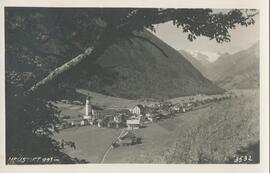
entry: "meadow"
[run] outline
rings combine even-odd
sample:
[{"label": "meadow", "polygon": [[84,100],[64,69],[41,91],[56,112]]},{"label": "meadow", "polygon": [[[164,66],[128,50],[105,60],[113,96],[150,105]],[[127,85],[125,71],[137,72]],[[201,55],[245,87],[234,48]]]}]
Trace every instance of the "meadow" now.
[{"label": "meadow", "polygon": [[[149,124],[144,128],[139,129],[134,131],[138,136],[142,136],[142,144],[129,146],[122,146],[112,149],[103,163],[259,163],[259,157],[258,153],[259,149],[259,91],[255,90],[248,92],[244,92],[240,95],[232,98],[215,103],[209,104],[205,107],[190,112],[177,114],[174,118],[167,119],[154,123]],[[114,137],[120,134],[120,129],[100,129],[93,127],[85,127],[81,128],[64,130],[55,136],[58,139],[62,139],[74,141],[77,146],[77,150],[68,149],[65,151],[69,154],[80,159],[84,159],[92,163],[98,163],[104,152],[111,143]]]}]

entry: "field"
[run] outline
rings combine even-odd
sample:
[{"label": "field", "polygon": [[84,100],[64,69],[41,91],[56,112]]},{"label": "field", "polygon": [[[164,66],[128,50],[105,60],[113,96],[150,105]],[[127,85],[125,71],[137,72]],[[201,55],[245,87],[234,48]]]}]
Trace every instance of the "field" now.
[{"label": "field", "polygon": [[102,157],[102,156],[113,140],[116,137],[120,134],[121,130],[122,129],[110,129],[93,127],[87,126],[83,126],[85,127],[80,127],[70,128],[60,132],[53,137],[59,140],[63,139],[66,141],[71,141],[75,142],[76,146],[75,150],[68,147],[66,148],[65,152],[66,152],[72,157],[76,157],[80,159],[84,159],[89,162],[92,163],[98,163]]},{"label": "field", "polygon": [[111,108],[120,109],[129,108],[133,107],[138,104],[142,104],[144,105],[152,103],[149,101],[136,100],[132,100],[121,98],[109,96],[86,90],[80,89],[75,90],[79,93],[86,95],[89,93],[91,97],[91,102],[92,104],[102,108]]},{"label": "field", "polygon": [[[238,157],[250,157],[250,160],[243,163],[254,163],[258,162],[259,138],[259,91],[253,91],[251,92],[244,92],[241,96],[216,103],[211,104],[206,107],[186,113],[179,113],[176,117],[160,121],[152,124],[148,124],[146,128],[142,128],[134,132],[139,136],[142,136],[142,144],[130,146],[122,146],[111,150],[105,160],[105,163],[233,163]],[[67,149],[66,152],[72,156],[80,159],[84,159],[92,163],[98,163],[104,153],[115,137],[119,134],[121,130],[111,129],[100,129],[93,127],[83,127],[81,128],[65,130],[54,136],[55,138],[69,140],[76,142],[77,150]]]}]

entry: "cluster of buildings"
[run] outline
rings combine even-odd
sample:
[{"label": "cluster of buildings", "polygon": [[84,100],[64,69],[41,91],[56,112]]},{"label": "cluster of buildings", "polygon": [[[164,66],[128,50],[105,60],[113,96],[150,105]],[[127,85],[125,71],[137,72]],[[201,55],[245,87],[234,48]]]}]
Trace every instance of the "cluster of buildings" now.
[{"label": "cluster of buildings", "polygon": [[85,111],[84,115],[80,116],[80,118],[72,119],[66,119],[65,124],[66,128],[74,126],[85,126],[87,125],[92,126],[112,128],[122,128],[126,127],[126,128],[131,130],[140,128],[144,126],[144,124],[154,122],[164,118],[168,118],[174,115],[173,113],[180,112],[178,107],[173,107],[173,105],[166,103],[161,103],[144,106],[140,104],[136,105],[129,109],[101,109],[93,106],[90,101],[90,97],[88,96],[85,103]]},{"label": "cluster of buildings", "polygon": [[113,109],[109,109],[101,110],[103,109],[94,108],[91,104],[88,96],[86,100],[85,110],[85,114],[81,121],[81,125],[92,125],[100,127],[116,128],[120,128],[127,127],[127,129],[138,129],[143,126],[147,123],[155,122],[161,119],[166,118],[172,117],[175,113],[184,112],[190,111],[192,108],[192,104],[187,104],[183,105],[179,104],[172,105],[170,102],[158,103],[146,106],[139,104],[129,109],[123,109],[119,110]]},{"label": "cluster of buildings", "polygon": [[101,109],[93,108],[89,101],[86,101],[85,110],[86,111],[84,116],[83,116],[81,121],[81,125],[93,125],[98,127],[119,128],[127,127],[129,129],[136,129],[140,128],[143,124],[144,116],[145,115],[144,108],[142,105],[136,105],[134,108],[130,109],[123,109],[119,110],[115,109]]},{"label": "cluster of buildings", "polygon": [[69,126],[84,126],[88,125],[92,126],[112,128],[125,128],[133,130],[134,129],[138,129],[144,126],[144,124],[158,121],[159,120],[169,118],[175,116],[176,113],[184,113],[190,111],[195,107],[204,103],[215,101],[216,97],[212,98],[208,100],[197,101],[191,100],[181,103],[172,104],[171,102],[159,102],[144,106],[140,104],[136,105],[129,109],[101,109],[91,105],[90,98],[91,97],[87,96],[85,104],[85,113],[78,119],[69,119]]},{"label": "cluster of buildings", "polygon": [[217,102],[226,99],[231,98],[231,94],[226,94],[226,95],[203,97],[202,96],[200,100],[197,95],[197,99],[191,98],[188,100],[180,102],[173,104],[169,101],[159,102],[153,103],[146,106],[139,104],[129,109],[101,109],[92,105],[91,104],[89,95],[86,99],[85,104],[85,110],[84,114],[79,117],[81,118],[70,119],[66,119],[65,123],[63,123],[66,127],[75,126],[84,126],[88,125],[92,126],[112,128],[117,128],[138,129],[144,126],[144,124],[158,121],[159,120],[169,118],[175,116],[176,113],[184,113],[190,111],[195,107],[209,103],[213,102]]}]

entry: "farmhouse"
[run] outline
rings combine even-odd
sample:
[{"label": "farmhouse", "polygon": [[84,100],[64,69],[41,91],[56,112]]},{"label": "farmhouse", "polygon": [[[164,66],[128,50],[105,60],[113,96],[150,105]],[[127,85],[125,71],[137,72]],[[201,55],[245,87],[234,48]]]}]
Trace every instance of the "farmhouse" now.
[{"label": "farmhouse", "polygon": [[178,104],[175,105],[170,108],[171,111],[180,112],[182,109],[182,105]]},{"label": "farmhouse", "polygon": [[135,107],[131,109],[131,113],[138,115],[143,115],[145,112],[145,107],[144,109],[143,105],[139,104],[135,106]]},{"label": "farmhouse", "polygon": [[118,128],[125,126],[126,122],[127,115],[126,117],[126,115],[121,113],[116,113],[118,114],[114,115],[113,120],[115,124],[115,127]]},{"label": "farmhouse", "polygon": [[132,131],[128,130],[124,132],[113,144],[114,146],[125,145],[129,145],[140,144],[141,142],[141,137],[137,137],[136,134],[135,135]]},{"label": "farmhouse", "polygon": [[193,104],[191,103],[186,103],[183,108],[182,112],[187,112],[192,110],[193,106]]},{"label": "farmhouse", "polygon": [[146,119],[150,121],[150,122],[154,122],[158,120],[158,118],[157,113],[146,113]]},{"label": "farmhouse", "polygon": [[127,126],[129,130],[138,129],[141,127],[141,120],[139,119],[129,119],[131,120],[127,120],[126,124],[127,122]]},{"label": "farmhouse", "polygon": [[92,114],[93,120],[96,119],[104,119],[104,117],[106,117],[113,116],[117,111],[113,109],[109,109],[99,110],[96,109],[92,111]]}]

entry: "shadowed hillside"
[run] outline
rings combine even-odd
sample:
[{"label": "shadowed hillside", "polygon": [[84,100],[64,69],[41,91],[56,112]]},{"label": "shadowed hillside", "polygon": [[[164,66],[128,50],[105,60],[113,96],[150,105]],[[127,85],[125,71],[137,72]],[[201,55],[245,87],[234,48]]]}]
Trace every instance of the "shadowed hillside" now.
[{"label": "shadowed hillside", "polygon": [[88,77],[88,79],[81,81],[80,86],[86,89],[115,96],[129,98],[168,98],[180,96],[192,95],[200,93],[213,94],[223,92],[223,90],[219,88],[207,79],[195,68],[179,53],[175,50],[146,30],[145,32],[135,33],[133,38],[120,40],[108,48],[103,55],[99,58],[96,66],[91,68],[96,68]]},{"label": "shadowed hillside", "polygon": [[206,77],[207,77],[207,72],[209,65],[210,67],[210,62],[206,63],[204,62],[207,60],[199,59],[194,57],[188,52],[184,50],[179,50],[179,51],[193,66],[197,69]]}]

